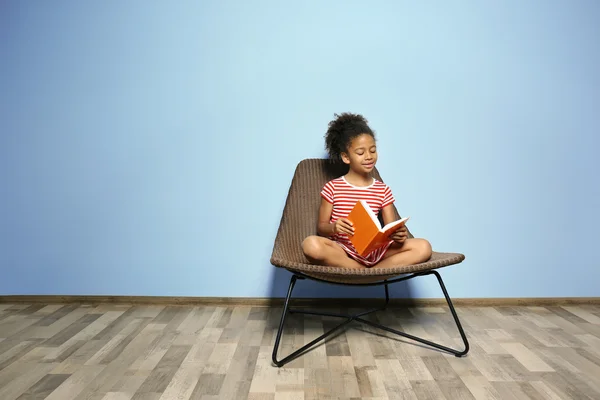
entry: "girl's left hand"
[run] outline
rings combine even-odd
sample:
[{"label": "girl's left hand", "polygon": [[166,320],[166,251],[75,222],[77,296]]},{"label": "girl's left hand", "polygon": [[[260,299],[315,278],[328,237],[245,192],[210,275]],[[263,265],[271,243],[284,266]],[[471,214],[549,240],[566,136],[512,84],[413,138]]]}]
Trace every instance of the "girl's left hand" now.
[{"label": "girl's left hand", "polygon": [[408,232],[407,227],[403,225],[390,236],[390,239],[397,243],[404,243],[408,237]]}]

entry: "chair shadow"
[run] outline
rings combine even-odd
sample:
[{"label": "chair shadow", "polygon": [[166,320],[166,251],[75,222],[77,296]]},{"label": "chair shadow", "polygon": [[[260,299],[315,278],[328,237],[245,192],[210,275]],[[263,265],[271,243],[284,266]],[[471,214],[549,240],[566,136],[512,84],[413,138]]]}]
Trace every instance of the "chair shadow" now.
[{"label": "chair shadow", "polygon": [[[292,294],[292,298],[316,299],[334,299],[338,298],[361,299],[370,299],[385,298],[385,293],[383,285],[375,286],[340,285],[320,282],[309,279],[297,281]],[[269,297],[272,299],[284,299],[286,298],[292,273],[282,268],[274,267],[273,266],[269,291]],[[390,300],[397,299],[408,299],[413,298],[412,282],[409,280],[391,284],[388,286],[389,290]]]},{"label": "chair shadow", "polygon": [[343,329],[338,330],[336,333],[332,334],[299,354],[302,355],[315,349],[325,345],[332,340],[345,333],[350,330],[355,330],[386,339],[392,340],[406,345],[410,345],[440,353],[451,354],[442,350],[405,338],[387,333],[383,331],[379,332],[373,329],[370,330],[366,329],[360,325],[351,325]]},{"label": "chair shadow", "polygon": [[383,338],[395,341],[404,344],[408,345],[412,345],[420,348],[430,350],[441,353],[448,354],[452,354],[450,353],[434,347],[423,344],[419,342],[383,331],[378,331],[374,329],[368,330],[363,327],[359,326],[355,326],[351,328],[363,332]]}]

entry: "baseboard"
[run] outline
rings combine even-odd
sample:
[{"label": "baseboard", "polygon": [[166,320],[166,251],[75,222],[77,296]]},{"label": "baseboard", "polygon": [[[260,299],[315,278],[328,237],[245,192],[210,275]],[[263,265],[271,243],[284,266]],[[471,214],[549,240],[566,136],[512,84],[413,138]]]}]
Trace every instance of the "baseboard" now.
[{"label": "baseboard", "polygon": [[[0,295],[0,303],[66,304],[104,304],[160,305],[203,306],[282,306],[285,298],[265,298],[217,297],[187,297],[165,296],[115,296],[57,295]],[[543,298],[460,298],[452,299],[453,304],[458,307],[516,306],[552,306],[575,305],[600,305],[600,297],[547,297]],[[293,298],[294,305],[326,307],[364,307],[381,305],[382,298]],[[390,305],[400,307],[438,307],[447,305],[444,298],[401,298],[399,299],[390,299]]]}]

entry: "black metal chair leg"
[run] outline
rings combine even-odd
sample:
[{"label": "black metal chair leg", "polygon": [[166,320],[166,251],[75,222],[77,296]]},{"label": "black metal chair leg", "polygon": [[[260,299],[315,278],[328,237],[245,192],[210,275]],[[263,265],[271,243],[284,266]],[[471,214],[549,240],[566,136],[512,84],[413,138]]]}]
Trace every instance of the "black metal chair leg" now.
[{"label": "black metal chair leg", "polygon": [[383,308],[384,309],[386,308],[389,303],[389,290],[387,282],[384,286],[385,290],[385,304]]},{"label": "black metal chair leg", "polygon": [[464,350],[460,352],[453,352],[457,357],[461,357],[468,353],[470,347],[466,336],[458,317],[446,288],[440,275],[437,271],[431,269],[430,273],[434,274],[436,277],[444,295],[461,337],[465,346]]},{"label": "black metal chair leg", "polygon": [[463,357],[469,350],[469,344],[447,291],[441,277],[437,271],[432,270],[415,276],[423,276],[431,274],[435,275],[442,290],[464,344],[465,345],[465,349],[461,351],[453,349],[431,341],[385,326],[381,324],[358,317],[355,318],[355,320],[386,331],[427,345],[453,354],[457,357]]},{"label": "black metal chair leg", "polygon": [[[321,340],[322,340],[329,336],[352,321],[355,319],[350,316],[344,316],[346,320],[315,339],[292,353],[281,360],[277,360],[277,355],[279,346],[285,323],[285,318],[289,309],[289,303],[294,286],[297,279],[297,275],[293,275],[291,279],[280,323],[272,355],[272,361],[277,367],[281,367],[286,363],[297,357],[301,353],[305,351]],[[341,315],[333,315],[337,317]]]},{"label": "black metal chair leg", "polygon": [[284,365],[282,361],[277,361],[277,354],[280,341],[283,330],[286,315],[287,315],[289,303],[290,298],[297,279],[297,275],[293,275],[291,278],[286,299],[284,305],[284,309],[283,309],[279,327],[276,338],[273,352],[272,357],[273,362],[278,366]]},{"label": "black metal chair leg", "polygon": [[354,318],[358,321],[397,335],[419,342],[438,349],[443,350],[455,355],[457,357],[461,357],[469,352],[469,342],[457,315],[443,280],[439,273],[435,270],[431,270],[426,272],[413,275],[411,278],[433,274],[436,277],[441,288],[455,323],[461,338],[465,346],[465,350],[456,350],[428,340],[403,332],[397,330],[362,318]]}]

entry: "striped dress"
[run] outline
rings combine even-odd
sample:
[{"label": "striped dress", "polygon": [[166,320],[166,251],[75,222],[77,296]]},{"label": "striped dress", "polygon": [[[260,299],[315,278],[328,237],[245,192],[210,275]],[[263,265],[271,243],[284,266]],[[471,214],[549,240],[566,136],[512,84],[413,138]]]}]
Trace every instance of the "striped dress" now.
[{"label": "striped dress", "polygon": [[[342,176],[326,183],[321,192],[321,196],[333,206],[330,222],[334,222],[340,218],[347,217],[357,201],[365,199],[375,214],[378,215],[381,209],[395,201],[394,197],[389,187],[381,181],[374,179],[372,185],[365,187],[359,187],[351,184]],[[359,255],[346,234],[340,233],[329,237],[341,246],[349,256],[365,266],[370,267],[380,261],[393,241],[365,256]]]}]

